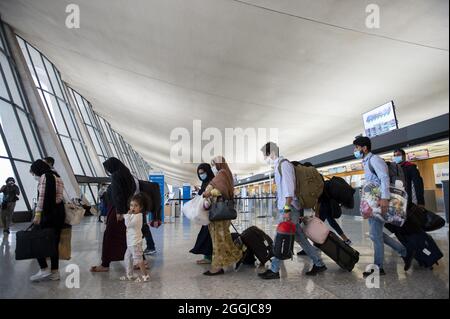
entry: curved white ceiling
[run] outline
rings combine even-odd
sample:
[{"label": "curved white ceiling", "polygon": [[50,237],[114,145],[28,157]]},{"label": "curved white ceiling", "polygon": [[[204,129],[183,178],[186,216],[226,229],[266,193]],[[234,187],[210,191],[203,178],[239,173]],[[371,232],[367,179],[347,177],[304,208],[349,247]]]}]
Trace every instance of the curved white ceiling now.
[{"label": "curved white ceiling", "polygon": [[[223,131],[225,127],[278,128],[281,151],[292,159],[301,159],[351,143],[353,137],[362,132],[362,113],[391,99],[395,100],[400,127],[448,112],[449,58],[448,0],[376,0],[380,8],[380,29],[365,28],[366,5],[374,1],[352,0],[244,0],[136,0],[132,1],[90,0],[63,1],[37,0],[0,0],[2,19],[14,27],[18,33],[48,56],[61,71],[63,79],[90,101],[97,112],[108,120],[117,131],[149,162],[175,180],[196,182],[195,165],[170,163],[170,133],[176,126],[192,130],[193,119],[201,119],[203,128],[216,127]],[[65,28],[66,6],[69,2],[79,4],[81,23],[79,30]],[[260,164],[236,165],[231,168],[238,174],[255,173],[266,167]]]}]

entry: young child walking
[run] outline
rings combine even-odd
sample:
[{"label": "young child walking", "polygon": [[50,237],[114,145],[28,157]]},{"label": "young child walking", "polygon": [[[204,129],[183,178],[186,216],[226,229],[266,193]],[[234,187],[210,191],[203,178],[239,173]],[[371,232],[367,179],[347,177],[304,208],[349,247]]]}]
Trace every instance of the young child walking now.
[{"label": "young child walking", "polygon": [[[149,275],[146,269],[143,258],[142,240],[143,236],[142,231],[143,219],[143,215],[145,204],[145,198],[142,193],[138,193],[131,198],[130,205],[130,209],[127,214],[124,215],[126,229],[127,249],[124,258],[126,269],[126,276],[120,277],[120,280],[134,280],[137,282],[145,282],[149,280]],[[139,266],[142,277],[135,276],[133,271],[135,263]]]}]

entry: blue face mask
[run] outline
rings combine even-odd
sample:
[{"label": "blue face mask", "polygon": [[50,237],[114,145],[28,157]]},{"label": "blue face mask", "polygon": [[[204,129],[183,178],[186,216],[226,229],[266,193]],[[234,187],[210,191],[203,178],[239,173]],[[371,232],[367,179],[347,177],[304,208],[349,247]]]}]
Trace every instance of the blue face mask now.
[{"label": "blue face mask", "polygon": [[354,153],[354,155],[356,159],[360,159],[363,158],[363,153],[361,151],[357,150],[355,150]]},{"label": "blue face mask", "polygon": [[402,156],[395,156],[394,155],[393,160],[396,164],[399,164],[403,162],[403,160]]},{"label": "blue face mask", "polygon": [[207,178],[207,174],[205,173],[201,174],[199,176],[202,181],[206,180]]}]

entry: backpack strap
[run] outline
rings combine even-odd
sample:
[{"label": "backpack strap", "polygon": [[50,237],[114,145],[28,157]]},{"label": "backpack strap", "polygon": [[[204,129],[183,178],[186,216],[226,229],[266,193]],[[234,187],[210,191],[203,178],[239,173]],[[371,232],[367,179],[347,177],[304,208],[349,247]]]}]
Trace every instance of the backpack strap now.
[{"label": "backpack strap", "polygon": [[290,162],[286,159],[282,159],[278,164],[278,171],[280,175],[281,177],[282,175],[282,173],[281,164],[286,161]]},{"label": "backpack strap", "polygon": [[368,165],[369,169],[373,175],[375,175],[378,179],[378,176],[371,163],[371,158],[372,160],[373,154],[368,160]]}]

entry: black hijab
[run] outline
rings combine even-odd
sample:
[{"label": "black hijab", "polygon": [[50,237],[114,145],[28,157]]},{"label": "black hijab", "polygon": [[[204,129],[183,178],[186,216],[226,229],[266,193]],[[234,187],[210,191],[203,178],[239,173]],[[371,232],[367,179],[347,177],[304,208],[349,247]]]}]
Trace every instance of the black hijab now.
[{"label": "black hijab", "polygon": [[[199,165],[197,169],[197,174],[202,183],[200,190],[198,191],[198,195],[202,195],[208,185],[213,178],[215,177],[210,165],[211,164],[205,163],[203,163]],[[199,170],[203,170],[207,175],[207,177],[205,180],[201,180],[200,177]]]},{"label": "black hijab", "polygon": [[45,191],[44,198],[43,208],[44,214],[51,214],[54,212],[56,204],[56,181],[55,176],[60,176],[56,172],[52,171],[49,165],[42,160],[39,159],[32,163],[30,170],[30,172],[37,176],[45,175],[46,179]]},{"label": "black hijab", "polygon": [[125,214],[128,210],[128,201],[130,197],[134,194],[136,188],[134,179],[129,169],[118,159],[114,157],[111,157],[104,162],[103,165],[106,171],[111,174],[111,184],[108,190],[108,195],[113,205],[116,209],[118,213]]}]

